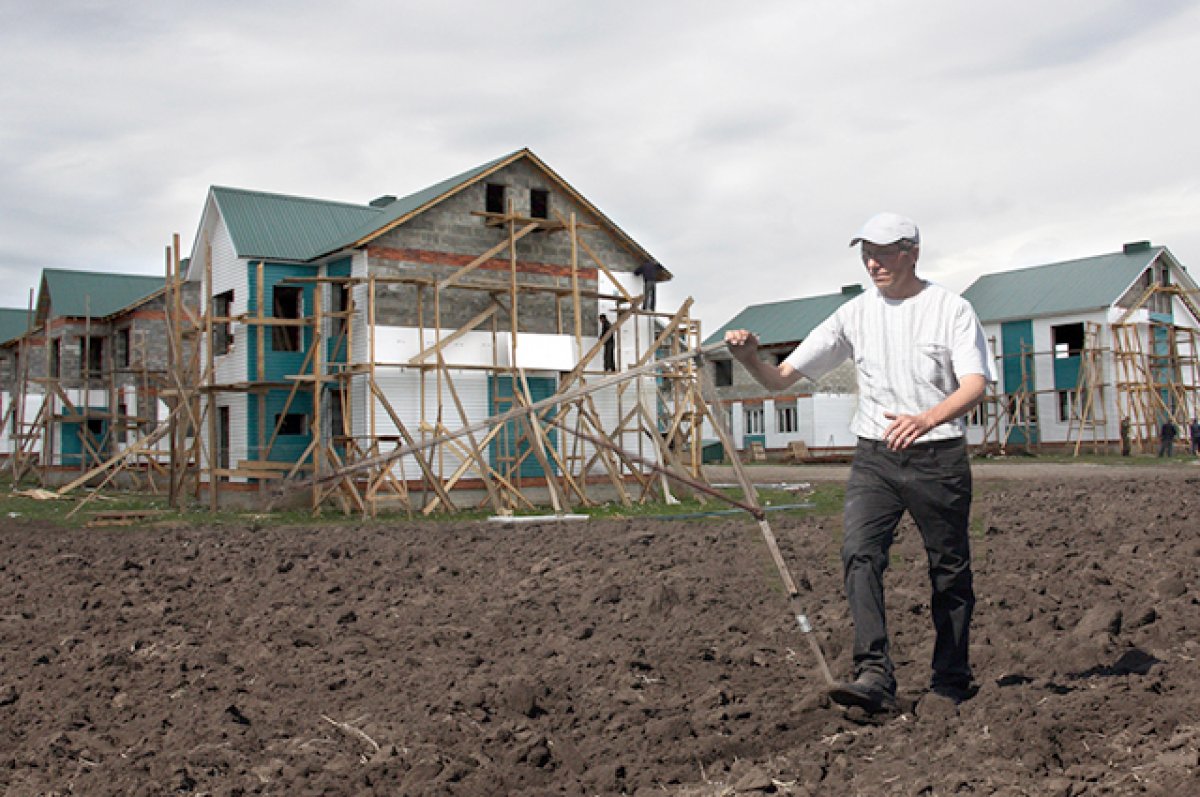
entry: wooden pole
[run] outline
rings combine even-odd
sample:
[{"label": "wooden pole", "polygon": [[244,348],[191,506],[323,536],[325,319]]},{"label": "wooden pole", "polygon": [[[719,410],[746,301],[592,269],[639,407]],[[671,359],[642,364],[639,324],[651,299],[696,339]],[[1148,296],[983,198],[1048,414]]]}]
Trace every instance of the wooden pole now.
[{"label": "wooden pole", "polygon": [[480,431],[532,413],[540,412],[547,408],[572,401],[578,398],[624,383],[660,368],[691,358],[705,355],[723,349],[726,344],[722,341],[707,345],[695,350],[649,362],[622,372],[613,374],[562,393],[557,394],[525,406],[515,406],[507,411],[454,431],[439,435],[418,444],[414,442],[398,448],[387,454],[364,459],[340,471],[322,476],[321,481],[341,477],[345,473],[382,467],[407,455],[455,438]]}]

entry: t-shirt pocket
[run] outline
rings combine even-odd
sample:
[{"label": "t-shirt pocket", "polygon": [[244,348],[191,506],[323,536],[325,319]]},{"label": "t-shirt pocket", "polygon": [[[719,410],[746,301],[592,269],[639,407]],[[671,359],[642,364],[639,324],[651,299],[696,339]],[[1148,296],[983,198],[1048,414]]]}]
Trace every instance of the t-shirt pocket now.
[{"label": "t-shirt pocket", "polygon": [[917,375],[920,379],[947,393],[952,392],[953,376],[951,350],[948,346],[934,343],[917,344],[915,362]]}]

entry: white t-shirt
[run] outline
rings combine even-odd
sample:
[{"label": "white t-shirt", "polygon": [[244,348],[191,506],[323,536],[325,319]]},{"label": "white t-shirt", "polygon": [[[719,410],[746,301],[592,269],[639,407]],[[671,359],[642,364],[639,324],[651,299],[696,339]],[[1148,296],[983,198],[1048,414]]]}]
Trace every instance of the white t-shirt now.
[{"label": "white t-shirt", "polygon": [[[806,377],[815,380],[852,356],[856,367],[859,402],[850,430],[859,437],[881,440],[892,421],[884,417],[885,412],[909,416],[933,408],[958,388],[960,375],[981,374],[990,382],[996,381],[995,369],[983,330],[969,302],[941,286],[926,282],[923,290],[914,297],[900,300],[886,299],[873,287],[844,305],[817,327],[784,361]],[[924,442],[961,437],[966,432],[962,418],[935,427],[915,442]]]}]

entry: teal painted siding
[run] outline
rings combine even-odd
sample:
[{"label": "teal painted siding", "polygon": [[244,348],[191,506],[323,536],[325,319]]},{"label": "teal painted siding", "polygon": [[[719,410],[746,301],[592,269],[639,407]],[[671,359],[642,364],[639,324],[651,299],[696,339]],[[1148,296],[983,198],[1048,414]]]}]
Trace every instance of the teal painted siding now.
[{"label": "teal painted siding", "polygon": [[1078,354],[1067,357],[1054,359],[1054,385],[1057,390],[1074,390],[1078,385],[1081,358]]},{"label": "teal painted siding", "polygon": [[[1004,322],[1001,326],[1001,342],[1003,354],[1002,378],[1005,393],[1011,395],[1023,390],[1031,394],[1037,389],[1034,371],[1034,353],[1033,325],[1031,320]],[[1037,418],[1030,418],[1027,425],[1030,439],[1026,440],[1026,424],[1015,424],[1009,429],[1008,444],[1029,444],[1036,443],[1038,439]],[[1031,397],[1030,401],[1031,407],[1034,401]]]},{"label": "teal painted siding", "polygon": [[[345,336],[341,336],[336,333],[336,320],[331,326],[331,332],[325,354],[326,362],[332,364],[346,364],[349,359],[346,348],[347,342]],[[350,258],[344,258],[327,264],[326,275],[332,277],[350,277],[352,272],[352,263]],[[323,307],[326,312],[332,312],[335,308],[333,295],[339,286],[331,285],[329,292],[329,299],[323,302]]]},{"label": "teal painted siding", "polygon": [[[311,341],[310,330],[302,329],[299,351],[278,351],[273,344],[271,331],[269,327],[264,330],[264,377],[266,381],[284,381],[286,376],[300,373]],[[264,281],[264,295],[263,300],[264,316],[269,317],[273,315],[275,286],[288,277],[315,277],[315,269],[311,266],[268,263],[263,267]],[[247,334],[247,380],[257,381],[258,333]],[[257,292],[255,269],[251,268],[247,270],[247,314],[252,317],[258,313],[259,299]],[[303,284],[302,289],[302,316],[311,314],[313,307],[313,284]]]},{"label": "teal painted siding", "polygon": [[[264,450],[274,432],[277,416],[283,413],[290,391],[286,389],[271,390],[266,394],[264,420],[265,436],[259,437],[259,398],[253,394],[247,394],[247,425],[246,434],[248,458],[287,462],[296,462],[311,442],[312,396],[306,385],[293,398],[286,413],[305,416],[304,434],[278,435],[270,451]],[[298,352],[276,349],[270,327],[265,327],[263,337],[264,380],[270,382],[287,382],[286,376],[303,373],[305,360],[313,339],[309,329],[301,329]],[[313,266],[273,263],[266,263],[263,268],[264,294],[261,300],[265,317],[273,316],[275,288],[284,280],[291,277],[311,277],[317,275]],[[247,353],[247,381],[258,381],[258,336],[257,332],[246,335]],[[260,298],[257,294],[256,269],[247,269],[247,315],[257,316]],[[313,311],[313,284],[294,284],[301,289],[302,302],[301,317],[308,317]]]},{"label": "teal painted siding", "polygon": [[247,396],[247,453],[249,458],[283,462],[296,462],[312,441],[311,427],[312,413],[311,391],[306,390],[297,392],[287,410],[288,414],[304,415],[306,419],[304,426],[307,433],[296,435],[278,435],[269,453],[265,448],[274,433],[277,416],[284,412],[289,390],[270,390],[266,395],[265,436],[260,442],[258,433],[259,401],[254,395]]},{"label": "teal painted siding", "polygon": [[[528,425],[520,418],[508,421],[489,447],[489,457],[492,467],[499,469],[502,462],[511,461],[514,457],[522,459],[518,475],[523,478],[533,478],[545,475],[540,463],[531,447],[532,443],[528,438]],[[490,375],[489,380],[489,397],[492,416],[509,410],[514,406],[513,377]],[[536,402],[554,395],[557,387],[557,379],[553,377],[527,377],[531,401]],[[557,430],[549,429],[547,435],[551,447],[557,450]],[[551,459],[551,465],[557,475],[557,467]],[[553,417],[555,413],[551,412],[548,417]]]}]

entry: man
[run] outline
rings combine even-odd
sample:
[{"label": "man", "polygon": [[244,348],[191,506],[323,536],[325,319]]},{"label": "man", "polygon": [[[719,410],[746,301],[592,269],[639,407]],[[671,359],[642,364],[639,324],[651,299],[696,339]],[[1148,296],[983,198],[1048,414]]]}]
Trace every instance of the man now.
[{"label": "man", "polygon": [[1119,430],[1121,445],[1121,456],[1128,457],[1131,453],[1131,423],[1128,417],[1122,417],[1119,426]]},{"label": "man", "polygon": [[662,275],[663,267],[657,261],[649,260],[637,267],[633,273],[643,278],[643,298],[642,309],[652,311],[656,309],[656,286]]},{"label": "man", "polygon": [[1189,428],[1191,447],[1191,453],[1194,455],[1200,455],[1200,419],[1193,418]]},{"label": "man", "polygon": [[601,338],[608,336],[604,343],[603,350],[603,358],[604,370],[607,372],[614,372],[617,370],[616,365],[615,353],[616,343],[616,332],[609,333],[612,326],[607,314],[599,314],[600,332]]},{"label": "man", "polygon": [[1173,454],[1173,445],[1178,431],[1171,418],[1166,418],[1160,428],[1160,444],[1158,456],[1170,458]]},{"label": "man", "polygon": [[974,602],[968,530],[972,485],[961,417],[977,404],[995,373],[983,331],[971,306],[959,296],[916,276],[920,239],[916,223],[904,217],[886,212],[869,219],[850,245],[861,245],[862,260],[875,287],[845,304],[811,333],[783,363],[775,367],[757,357],[758,338],[745,329],[725,333],[732,354],[767,389],[783,390],[803,377],[816,379],[850,357],[856,364],[859,399],[851,429],[859,438],[845,496],[842,558],[845,589],[854,623],[854,681],[833,686],[829,695],[835,702],[874,713],[895,708],[896,683],[886,624],[883,578],[895,529],[906,509],[920,529],[928,556],[935,637],[930,690],[957,703],[972,696],[976,690],[968,656],[969,628]]}]

